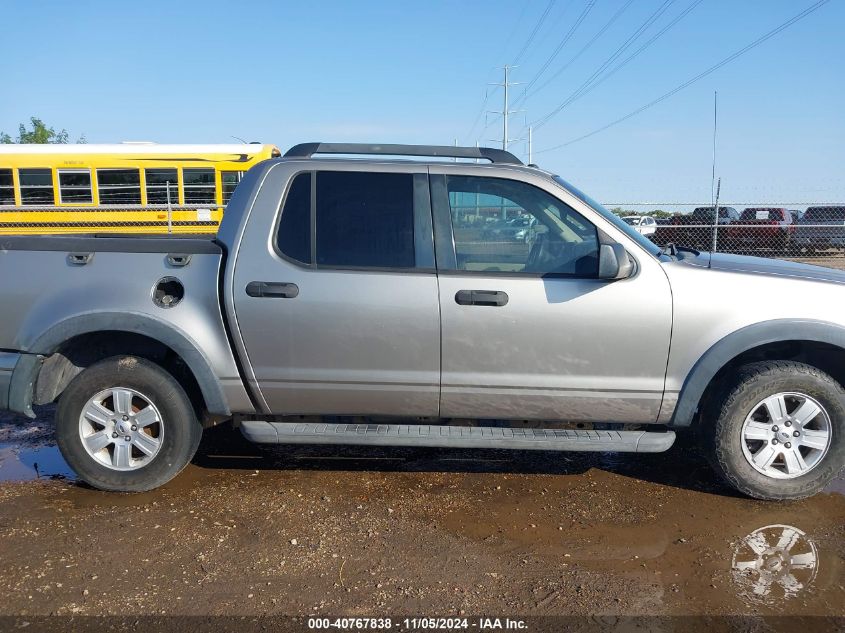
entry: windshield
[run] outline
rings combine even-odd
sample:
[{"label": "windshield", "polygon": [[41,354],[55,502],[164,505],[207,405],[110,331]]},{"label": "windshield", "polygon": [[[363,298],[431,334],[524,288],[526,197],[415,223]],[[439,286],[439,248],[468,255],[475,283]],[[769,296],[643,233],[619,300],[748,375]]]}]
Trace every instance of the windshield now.
[{"label": "windshield", "polygon": [[652,255],[659,256],[662,250],[659,247],[616,215],[566,181],[559,176],[553,176],[554,180],[573,195],[586,204],[615,226]]},{"label": "windshield", "polygon": [[782,213],[779,209],[761,208],[747,208],[742,213],[739,219],[743,221],[758,220],[779,220],[783,218]]}]

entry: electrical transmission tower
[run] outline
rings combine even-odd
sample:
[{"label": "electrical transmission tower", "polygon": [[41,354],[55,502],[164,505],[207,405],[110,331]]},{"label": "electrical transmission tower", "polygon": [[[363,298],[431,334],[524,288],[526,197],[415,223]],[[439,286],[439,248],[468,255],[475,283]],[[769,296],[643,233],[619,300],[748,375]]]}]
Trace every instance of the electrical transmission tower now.
[{"label": "electrical transmission tower", "polygon": [[[518,85],[522,82],[513,82],[509,81],[509,72],[517,66],[504,65],[503,69],[504,73],[504,81],[501,83],[494,83],[490,85],[499,86],[503,88],[503,109],[500,111],[487,111],[492,114],[501,114],[502,118],[502,133],[501,144],[503,150],[507,150],[509,143],[519,139],[509,139],[509,116],[520,111],[514,110],[509,110],[509,88],[514,85]],[[499,139],[493,139],[494,142],[499,142]]]}]

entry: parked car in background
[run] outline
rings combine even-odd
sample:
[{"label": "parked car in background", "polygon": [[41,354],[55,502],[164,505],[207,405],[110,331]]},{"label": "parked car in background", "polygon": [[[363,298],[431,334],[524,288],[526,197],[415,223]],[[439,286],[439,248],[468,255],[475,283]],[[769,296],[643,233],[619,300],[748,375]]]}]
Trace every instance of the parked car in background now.
[{"label": "parked car in background", "polygon": [[647,216],[627,216],[622,218],[626,223],[633,227],[642,235],[651,236],[655,234],[657,229],[657,224],[654,218]]},{"label": "parked car in background", "polygon": [[726,249],[743,251],[756,250],[772,250],[782,253],[788,252],[792,246],[795,226],[792,214],[786,208],[753,207],[745,209],[741,214],[738,221],[727,227],[723,233],[723,243]]},{"label": "parked car in background", "polygon": [[[671,242],[678,245],[701,250],[711,250],[713,242],[713,227],[716,219],[713,206],[709,207],[698,207],[689,214],[679,214],[672,217],[670,226],[664,227],[654,238],[655,242],[660,244]],[[739,214],[735,208],[719,206],[718,224],[722,226],[731,224],[739,219]]]},{"label": "parked car in background", "polygon": [[791,210],[788,212],[792,215],[794,223],[798,223],[802,218],[805,212],[806,211],[795,210]]},{"label": "parked car in background", "polygon": [[819,250],[838,249],[845,249],[845,205],[826,205],[809,207],[798,224],[795,237],[795,247],[802,252],[814,252]]}]

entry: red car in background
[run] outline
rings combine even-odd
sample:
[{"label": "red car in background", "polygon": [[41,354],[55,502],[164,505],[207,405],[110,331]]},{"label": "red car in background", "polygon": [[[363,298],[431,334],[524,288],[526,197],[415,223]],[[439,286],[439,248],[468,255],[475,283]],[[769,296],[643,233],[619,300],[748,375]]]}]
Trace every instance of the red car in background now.
[{"label": "red car in background", "polygon": [[[659,223],[656,232],[650,239],[661,246],[670,242],[676,245],[706,251],[712,250],[716,217],[713,206],[696,208],[689,214],[678,214],[670,218],[666,224]],[[716,240],[721,243],[723,232],[727,226],[739,220],[739,213],[732,207],[720,206],[718,214],[719,231]]]},{"label": "red car in background", "polygon": [[744,251],[771,250],[784,253],[789,252],[792,248],[795,229],[795,223],[792,213],[784,208],[757,207],[759,208],[746,208],[741,214],[738,221],[724,229],[723,236],[725,246],[732,251]]}]

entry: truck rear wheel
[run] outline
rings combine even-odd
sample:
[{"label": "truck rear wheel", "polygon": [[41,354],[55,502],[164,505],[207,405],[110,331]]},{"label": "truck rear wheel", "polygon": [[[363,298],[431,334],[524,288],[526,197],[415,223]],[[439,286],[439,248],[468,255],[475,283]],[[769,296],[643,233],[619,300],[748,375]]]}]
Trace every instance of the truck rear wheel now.
[{"label": "truck rear wheel", "polygon": [[790,361],[770,361],[749,364],[739,370],[737,378],[712,407],[710,415],[716,418],[711,427],[706,419],[701,429],[708,455],[715,470],[738,491],[755,498],[769,500],[799,499],[819,492],[838,474],[845,464],[845,391],[832,377],[809,365]]},{"label": "truck rear wheel", "polygon": [[57,442],[64,458],[82,480],[95,488],[112,491],[137,492],[153,489],[172,479],[187,465],[195,453],[201,437],[202,430],[190,401],[181,385],[166,371],[150,361],[130,356],[107,358],[88,367],[73,379],[61,396],[56,414],[56,428]]}]

